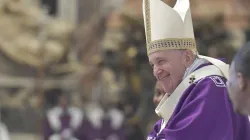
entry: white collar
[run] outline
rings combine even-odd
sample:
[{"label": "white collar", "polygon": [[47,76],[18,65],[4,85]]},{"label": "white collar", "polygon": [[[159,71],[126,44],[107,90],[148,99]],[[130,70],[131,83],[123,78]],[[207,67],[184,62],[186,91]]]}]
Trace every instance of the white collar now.
[{"label": "white collar", "polygon": [[183,77],[183,79],[187,77],[187,76],[193,72],[200,66],[203,64],[209,63],[208,62],[208,61],[204,59],[200,58],[196,58],[195,60],[190,67],[187,68]]}]

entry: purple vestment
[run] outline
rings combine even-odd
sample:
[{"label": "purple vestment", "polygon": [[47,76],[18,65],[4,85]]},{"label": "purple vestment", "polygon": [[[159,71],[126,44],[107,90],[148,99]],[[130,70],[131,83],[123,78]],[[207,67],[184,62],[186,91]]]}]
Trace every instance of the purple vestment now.
[{"label": "purple vestment", "polygon": [[99,128],[96,127],[91,124],[92,123],[86,120],[84,122],[81,130],[82,134],[85,139],[83,140],[125,140],[124,129],[123,127],[117,129],[113,128],[111,124],[111,120],[109,119],[104,119],[106,120],[102,120],[102,126]]},{"label": "purple vestment", "polygon": [[86,138],[83,140],[125,140],[124,127],[124,117],[120,110],[114,109],[110,109],[106,112],[100,107],[92,107],[88,109],[86,112],[86,118],[83,122],[81,129],[80,129],[82,134]]},{"label": "purple vestment", "polygon": [[209,76],[194,83],[186,89],[179,101],[171,117],[166,125],[160,133],[161,126],[164,120],[159,120],[155,125],[152,131],[148,136],[147,140],[250,140],[250,126],[249,122],[248,117],[240,115],[234,112],[232,105],[229,99],[226,87],[226,79],[222,77],[218,76]]}]

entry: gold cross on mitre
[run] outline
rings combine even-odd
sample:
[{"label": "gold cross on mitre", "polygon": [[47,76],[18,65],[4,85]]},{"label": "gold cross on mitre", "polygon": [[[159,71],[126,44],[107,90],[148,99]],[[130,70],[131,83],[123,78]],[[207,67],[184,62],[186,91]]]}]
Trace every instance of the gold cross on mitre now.
[{"label": "gold cross on mitre", "polygon": [[176,4],[172,7],[171,7],[161,0],[143,0],[143,11],[145,30],[147,42],[147,51],[148,55],[156,51],[162,50],[173,49],[187,49],[197,51],[196,46],[194,35],[190,6],[189,0],[176,0]]}]

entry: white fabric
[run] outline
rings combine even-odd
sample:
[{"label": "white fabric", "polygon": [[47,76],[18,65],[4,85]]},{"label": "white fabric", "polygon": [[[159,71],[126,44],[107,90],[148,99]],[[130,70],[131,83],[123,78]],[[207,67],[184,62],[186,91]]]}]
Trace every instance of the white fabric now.
[{"label": "white fabric", "polygon": [[76,129],[81,125],[83,118],[83,114],[81,110],[75,107],[71,107],[70,109],[69,107],[69,113],[72,119],[71,118],[70,124],[71,128]]},{"label": "white fabric", "polygon": [[54,131],[59,131],[61,127],[61,123],[59,118],[62,113],[62,110],[58,107],[56,107],[48,111],[47,116],[49,124]]},{"label": "white fabric", "polygon": [[90,103],[86,105],[86,113],[87,117],[91,123],[95,128],[101,128],[102,126],[102,118],[104,117],[105,113],[103,109],[102,109],[100,105],[94,103]]},{"label": "white fabric", "polygon": [[2,123],[0,121],[0,140],[10,140],[9,133],[6,126]]},{"label": "white fabric", "polygon": [[208,61],[204,59],[200,58],[196,58],[192,65],[186,69],[185,74],[184,73],[183,80],[185,78],[194,71],[200,66],[204,64],[208,63]]},{"label": "white fabric", "polygon": [[219,68],[219,69],[222,73],[225,78],[228,79],[229,75],[229,65],[225,63],[220,60],[213,58],[201,55],[198,55],[199,58],[201,58],[205,59],[214,65],[218,68]]},{"label": "white fabric", "polygon": [[208,76],[213,75],[223,76],[223,75],[219,69],[215,66],[213,65],[209,65],[197,70],[189,75],[182,81],[171,95],[169,98],[166,94],[163,98],[158,105],[155,111],[159,116],[163,118],[165,122],[169,122],[168,121],[172,115],[173,112],[181,97],[183,93],[191,84],[189,83],[190,81],[190,77],[194,75],[195,77],[194,83],[195,82],[204,78]]},{"label": "white fabric", "polygon": [[112,135],[108,136],[106,140],[120,140],[119,136],[115,134],[110,134]]},{"label": "white fabric", "polygon": [[167,122],[165,121],[163,120],[165,119],[162,119],[160,131],[157,133],[157,137],[159,135],[166,126]]},{"label": "white fabric", "polygon": [[91,123],[95,128],[101,128],[102,126],[102,119],[105,117],[107,117],[111,119],[111,124],[112,128],[116,129],[117,130],[121,128],[125,119],[125,118],[124,114],[120,111],[118,109],[114,108],[109,109],[105,114],[104,110],[101,107],[101,106],[97,104],[93,104],[89,103],[91,104],[85,105],[87,106],[86,111],[87,117]]},{"label": "white fabric", "polygon": [[[64,110],[60,107],[55,107],[48,111],[47,115],[48,121],[50,125],[54,131],[59,131],[61,129],[61,125],[60,116],[62,115],[63,111]],[[83,119],[83,115],[84,116],[81,110],[75,107],[72,107],[68,108],[68,111],[71,117],[70,123],[70,127],[73,129],[77,129],[80,126]]]},{"label": "white fabric", "polygon": [[[149,0],[150,10],[150,16],[151,32],[151,41],[154,41],[162,39],[179,38],[190,38],[194,39],[194,36],[193,27],[189,0],[178,0],[176,1],[176,5],[172,8],[165,3],[161,0]],[[146,15],[145,2],[148,0],[143,0],[143,9],[144,23],[147,23],[146,22]],[[145,28],[147,31],[146,27],[146,24],[145,24]]]},{"label": "white fabric", "polygon": [[125,118],[121,111],[117,110],[119,109],[112,108],[114,109],[110,109],[108,112],[108,115],[111,119],[111,124],[112,128],[114,128],[116,130],[120,129],[122,126]]},{"label": "white fabric", "polygon": [[69,22],[75,25],[79,24],[78,23],[78,5],[79,1],[77,0],[58,0],[58,17],[60,20]]}]

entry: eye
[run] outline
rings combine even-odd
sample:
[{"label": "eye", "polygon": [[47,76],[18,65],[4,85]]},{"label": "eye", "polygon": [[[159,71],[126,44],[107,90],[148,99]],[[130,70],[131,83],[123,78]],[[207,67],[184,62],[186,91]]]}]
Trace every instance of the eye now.
[{"label": "eye", "polygon": [[164,64],[166,62],[163,60],[159,60],[158,63],[160,65]]},{"label": "eye", "polygon": [[155,65],[150,63],[150,65],[153,69],[154,66]]},{"label": "eye", "polygon": [[155,96],[160,96],[161,94],[159,90],[158,89],[155,93]]}]

